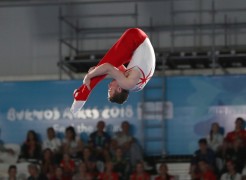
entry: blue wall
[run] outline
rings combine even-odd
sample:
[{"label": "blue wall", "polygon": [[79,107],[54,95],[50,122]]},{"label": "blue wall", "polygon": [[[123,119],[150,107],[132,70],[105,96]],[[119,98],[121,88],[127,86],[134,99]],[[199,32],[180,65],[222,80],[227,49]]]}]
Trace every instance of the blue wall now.
[{"label": "blue wall", "polygon": [[[138,109],[141,98],[141,92],[131,94],[129,99],[126,104],[122,105],[111,104],[107,100],[107,83],[110,81],[107,79],[96,87],[78,118],[72,115],[69,111],[70,106],[73,100],[72,94],[73,90],[79,86],[82,81],[50,81],[28,82],[10,82],[0,83],[0,117],[1,139],[6,142],[15,143],[22,143],[25,139],[27,130],[33,129],[39,133],[42,139],[46,137],[45,132],[47,127],[53,126],[61,137],[67,125],[73,125],[85,140],[88,134],[93,131],[98,120],[102,119],[106,121],[107,125],[107,130],[111,134],[119,129],[120,123],[124,120],[129,120],[132,124],[134,136],[141,139],[141,132]],[[188,76],[184,77],[170,77],[166,78],[166,100],[173,105],[172,112],[170,117],[166,120],[167,130],[167,154],[192,154],[197,147],[197,140],[202,137],[207,135],[210,127],[211,122],[217,121],[224,127],[225,133],[234,129],[234,119],[239,116],[245,118],[246,106],[246,76]],[[156,78],[149,83],[161,82],[161,78]]]}]

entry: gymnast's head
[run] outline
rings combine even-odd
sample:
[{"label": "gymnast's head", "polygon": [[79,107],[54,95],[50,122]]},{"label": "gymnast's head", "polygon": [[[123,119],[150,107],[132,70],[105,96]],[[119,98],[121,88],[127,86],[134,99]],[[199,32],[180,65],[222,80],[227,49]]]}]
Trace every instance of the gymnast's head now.
[{"label": "gymnast's head", "polygon": [[108,100],[113,103],[123,104],[127,99],[129,94],[129,91],[124,89],[119,86],[116,80],[114,80],[110,82],[108,86]]}]

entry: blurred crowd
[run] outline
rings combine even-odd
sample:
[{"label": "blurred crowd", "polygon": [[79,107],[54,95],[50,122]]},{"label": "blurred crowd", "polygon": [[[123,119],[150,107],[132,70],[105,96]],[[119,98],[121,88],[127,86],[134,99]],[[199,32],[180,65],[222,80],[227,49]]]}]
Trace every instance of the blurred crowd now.
[{"label": "blurred crowd", "polygon": [[[130,125],[128,121],[122,121],[120,130],[111,136],[105,131],[105,122],[101,120],[97,122],[96,130],[90,134],[87,141],[83,140],[80,136],[76,134],[74,127],[70,126],[66,128],[63,139],[58,138],[54,129],[51,127],[47,129],[47,135],[41,143],[36,132],[32,130],[28,131],[26,139],[21,146],[17,161],[9,166],[7,179],[12,180],[18,179],[39,180],[133,180],[173,180],[177,178],[169,174],[167,164],[163,163],[155,164],[156,172],[155,176],[151,178],[151,175],[147,168],[148,166],[144,160],[142,149],[136,138],[132,136],[130,129]],[[239,117],[235,121],[235,129],[224,135],[223,128],[216,122],[212,123],[207,137],[201,138],[198,142],[198,148],[191,159],[189,174],[192,180],[246,180],[246,138],[245,123],[243,119]],[[0,163],[9,160],[14,153],[14,150],[0,145]],[[28,162],[28,177],[18,177],[18,169],[16,165],[21,162]]]},{"label": "blurred crowd", "polygon": [[[8,173],[8,179],[12,180],[17,179],[40,180],[123,180],[150,180],[150,175],[146,168],[146,163],[144,162],[142,150],[137,140],[130,134],[130,125],[128,121],[121,122],[121,130],[116,133],[111,137],[105,130],[106,125],[104,121],[98,121],[96,131],[91,133],[87,142],[83,141],[76,133],[74,127],[70,126],[66,128],[65,135],[63,139],[58,138],[54,129],[51,127],[47,129],[47,136],[41,143],[36,132],[32,130],[28,131],[27,134],[26,139],[21,146],[21,148],[17,163],[24,162],[29,162],[28,169],[29,177],[24,178],[20,176],[17,178],[18,169],[15,164],[9,166]],[[167,179],[174,179],[173,176],[169,175],[167,165],[163,163],[158,167],[159,175],[156,175],[155,180]],[[2,147],[0,152],[7,153],[10,155],[14,153],[12,149],[7,149]],[[0,160],[4,161],[4,157],[0,156]]]},{"label": "blurred crowd", "polygon": [[198,142],[199,149],[195,151],[194,155],[191,161],[190,172],[192,180],[214,180],[218,179],[223,180],[246,180],[246,137],[245,124],[244,120],[239,116],[235,121],[235,129],[228,133],[224,135],[222,127],[216,122],[211,124],[211,128],[208,136],[201,139]]}]

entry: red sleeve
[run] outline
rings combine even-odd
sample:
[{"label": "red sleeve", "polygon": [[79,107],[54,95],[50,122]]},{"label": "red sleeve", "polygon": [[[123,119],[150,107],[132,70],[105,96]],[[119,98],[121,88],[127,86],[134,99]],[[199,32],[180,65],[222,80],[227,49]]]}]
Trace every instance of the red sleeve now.
[{"label": "red sleeve", "polygon": [[205,180],[216,180],[217,179],[213,172],[208,172],[201,177]]},{"label": "red sleeve", "polygon": [[97,177],[98,180],[102,180],[103,178],[103,173],[100,173]]},{"label": "red sleeve", "polygon": [[119,66],[118,68],[121,72],[125,72],[126,71],[126,67],[123,65]]},{"label": "red sleeve", "polygon": [[208,180],[216,180],[217,179],[215,175],[214,175],[211,171],[210,176]]},{"label": "red sleeve", "polygon": [[118,173],[113,173],[113,179],[115,180],[119,180],[119,178]]},{"label": "red sleeve", "polygon": [[243,140],[245,141],[246,144],[246,130],[244,130]]},{"label": "red sleeve", "polygon": [[147,173],[145,173],[145,178],[146,180],[150,180],[150,175]]},{"label": "red sleeve", "polygon": [[233,132],[229,132],[229,134],[228,132],[225,138],[227,141],[232,142],[234,137],[233,138],[234,134]]},{"label": "red sleeve", "polygon": [[135,180],[136,179],[135,174],[135,173],[130,176],[130,180]]},{"label": "red sleeve", "polygon": [[74,171],[75,167],[75,163],[72,159],[70,162],[71,169],[72,168]]}]

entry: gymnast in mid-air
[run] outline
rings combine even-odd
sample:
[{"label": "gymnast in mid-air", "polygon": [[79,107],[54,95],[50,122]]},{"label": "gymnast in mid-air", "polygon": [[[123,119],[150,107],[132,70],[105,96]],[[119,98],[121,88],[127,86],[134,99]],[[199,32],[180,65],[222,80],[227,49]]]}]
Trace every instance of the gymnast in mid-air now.
[{"label": "gymnast in mid-air", "polygon": [[[109,101],[120,104],[123,104],[127,99],[130,91],[141,91],[153,75],[155,70],[155,55],[154,50],[148,37],[141,29],[137,28],[132,28],[127,30],[126,30],[116,43],[109,50],[101,60],[97,66],[90,68],[88,72],[85,76],[82,84],[79,88],[74,91],[74,101],[71,108],[71,113],[77,113],[83,107],[89,96],[94,87],[102,80],[108,75],[114,79],[108,84],[108,97]],[[123,66],[128,63],[127,67]]]}]

